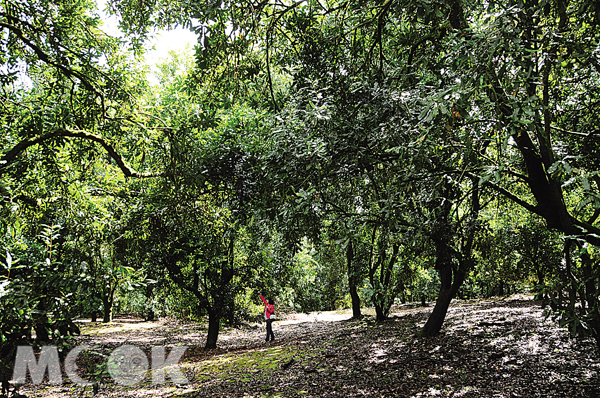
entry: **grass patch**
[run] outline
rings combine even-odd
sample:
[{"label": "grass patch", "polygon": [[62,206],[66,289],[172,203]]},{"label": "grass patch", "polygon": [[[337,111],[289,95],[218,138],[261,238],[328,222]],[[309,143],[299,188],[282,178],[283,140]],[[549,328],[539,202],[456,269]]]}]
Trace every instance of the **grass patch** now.
[{"label": "grass patch", "polygon": [[[242,382],[253,380],[256,374],[260,374],[267,377],[272,375],[276,371],[284,364],[293,359],[297,361],[308,356],[308,352],[296,346],[275,346],[251,351],[241,352],[231,352],[213,357],[202,361],[194,366],[194,371],[197,381],[219,380],[223,381],[235,379]],[[189,364],[182,364],[184,368]]]},{"label": "grass patch", "polygon": [[155,322],[123,322],[116,321],[108,323],[88,323],[84,324],[80,323],[79,325],[82,335],[96,336],[104,334],[125,333],[139,331],[144,331],[161,327]]}]

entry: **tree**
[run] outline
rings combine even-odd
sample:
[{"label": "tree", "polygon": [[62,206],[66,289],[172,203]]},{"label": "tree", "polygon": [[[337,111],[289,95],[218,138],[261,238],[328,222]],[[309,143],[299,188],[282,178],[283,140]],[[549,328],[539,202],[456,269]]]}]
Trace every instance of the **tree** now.
[{"label": "tree", "polygon": [[[209,202],[189,203],[179,201],[178,205],[159,209],[151,216],[149,228],[150,240],[154,247],[150,254],[150,260],[167,270],[171,279],[183,289],[187,290],[195,296],[201,309],[208,313],[209,319],[206,348],[216,348],[220,322],[226,308],[233,301],[232,282],[235,264],[234,249],[236,233],[219,212],[226,212],[226,209],[219,209]],[[205,209],[210,207],[214,210],[210,213]]]},{"label": "tree", "polygon": [[[162,149],[165,173],[159,183],[148,185],[148,195],[144,198],[136,219],[143,219],[147,235],[144,246],[153,248],[147,254],[148,261],[166,270],[171,280],[196,298],[199,313],[206,311],[209,319],[206,348],[216,348],[220,324],[223,319],[233,320],[235,297],[246,284],[243,280],[245,253],[240,253],[241,238],[250,230],[253,223],[253,211],[249,204],[260,201],[266,185],[258,180],[262,141],[258,139],[261,132],[261,113],[249,109],[242,103],[236,106],[227,100],[229,94],[215,87],[219,83],[207,75],[201,81],[196,79],[184,63],[182,71],[164,64],[161,68],[162,85],[157,91],[153,100],[158,106],[152,110],[155,119],[166,123],[169,127],[164,130],[167,141]],[[261,260],[258,256],[251,259]]]},{"label": "tree", "polygon": [[[217,198],[215,204],[234,213],[251,203],[271,219],[279,220],[285,239],[295,245],[306,235],[316,241],[329,214],[349,220],[347,263],[353,264],[356,231],[371,229],[381,261],[374,261],[386,282],[386,271],[395,269],[391,259],[401,250],[396,244],[407,231],[414,231],[433,255],[440,275],[440,295],[425,334],[437,334],[449,303],[475,262],[474,248],[480,227],[481,198],[500,194],[545,222],[548,228],[568,236],[565,254],[586,247],[579,263],[583,280],[565,285],[573,289],[586,285],[584,312],[589,310],[591,335],[600,342],[600,322],[596,322],[598,285],[594,261],[587,258],[598,244],[599,195],[596,107],[586,105],[597,102],[599,63],[595,49],[599,40],[599,6],[590,0],[511,0],[478,4],[459,1],[332,1],[295,2],[158,2],[112,1],[111,9],[122,16],[122,26],[130,33],[143,38],[153,26],[192,25],[202,39],[196,51],[196,68],[184,88],[201,93],[204,116],[179,120],[177,127],[156,113],[153,120],[168,136],[166,181],[217,190],[232,201]],[[215,115],[238,106],[270,111],[271,136],[261,135],[263,148],[246,158],[247,151],[225,140],[206,140],[219,156],[207,156],[215,165],[193,168],[192,152],[178,149],[195,130],[186,123],[193,120],[207,130],[219,124]],[[47,58],[47,63],[66,77],[85,81]],[[207,177],[198,181],[192,172],[183,172],[177,167],[203,171]],[[144,176],[137,173],[113,156],[126,175]],[[26,138],[18,149],[37,144],[42,137]],[[5,163],[15,165],[11,151],[4,155]],[[567,307],[564,317],[579,317]],[[215,172],[229,173],[227,178],[216,177]],[[31,46],[33,56],[45,59]]]},{"label": "tree", "polygon": [[[0,25],[2,32],[3,64],[7,66],[2,73],[4,118],[3,129],[7,131],[1,161],[0,172],[4,176],[18,174],[28,162],[26,156],[28,148],[40,145],[47,149],[43,155],[46,159],[54,154],[53,146],[69,138],[82,139],[79,150],[90,149],[85,143],[98,143],[126,176],[142,177],[150,175],[133,171],[115,142],[123,137],[122,123],[135,123],[135,104],[128,88],[131,77],[138,75],[137,71],[123,54],[119,54],[119,41],[104,34],[100,29],[101,20],[95,13],[95,5],[92,1],[68,2],[54,2],[54,7],[47,7],[44,2],[30,2],[12,1],[4,3],[0,9]],[[27,89],[28,80],[32,85],[32,89]],[[22,65],[26,73],[19,72]],[[15,193],[15,197],[26,197]]]},{"label": "tree", "polygon": [[[452,9],[457,18],[449,20],[456,33],[453,39],[458,60],[471,67],[472,73],[460,75],[460,88],[469,93],[468,122],[474,123],[489,120],[489,138],[498,144],[499,162],[490,162],[492,158],[481,156],[486,162],[487,173],[474,173],[481,177],[481,183],[513,201],[544,220],[548,228],[556,230],[590,244],[598,245],[596,220],[598,216],[590,175],[596,172],[592,152],[580,157],[580,152],[575,152],[585,136],[594,134],[596,120],[582,103],[583,98],[594,101],[598,79],[597,61],[587,43],[596,42],[599,36],[597,5],[586,1],[562,2],[517,1],[490,5],[478,14],[476,9],[464,11],[456,1]],[[596,302],[592,294],[585,296],[591,319],[596,319]],[[596,321],[591,321],[589,330],[599,343]],[[567,194],[567,189],[579,188],[575,196]],[[582,196],[587,199],[582,202],[569,199]],[[584,44],[578,37],[592,37]],[[578,167],[576,172],[570,163],[576,163]],[[520,190],[524,185],[528,191]]]}]

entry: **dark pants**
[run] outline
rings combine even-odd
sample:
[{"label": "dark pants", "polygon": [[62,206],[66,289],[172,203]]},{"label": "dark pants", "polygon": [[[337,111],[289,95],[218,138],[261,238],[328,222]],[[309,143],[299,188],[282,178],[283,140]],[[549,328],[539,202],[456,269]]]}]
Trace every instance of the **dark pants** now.
[{"label": "dark pants", "polygon": [[271,319],[267,319],[266,322],[266,333],[267,331],[266,339],[267,343],[270,339],[272,342],[275,338],[274,339],[274,334],[272,328],[272,324],[273,320]]}]

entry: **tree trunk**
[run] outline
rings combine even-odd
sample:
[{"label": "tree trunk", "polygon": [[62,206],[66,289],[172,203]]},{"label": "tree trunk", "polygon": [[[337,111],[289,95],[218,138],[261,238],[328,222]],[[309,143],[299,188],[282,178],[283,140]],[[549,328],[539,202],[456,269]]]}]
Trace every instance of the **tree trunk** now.
[{"label": "tree trunk", "polygon": [[393,270],[396,261],[400,246],[396,242],[393,246],[392,254],[389,261],[384,257],[381,262],[380,283],[387,293],[388,296],[387,301],[384,294],[382,293],[377,301],[379,304],[375,303],[376,319],[379,323],[385,321],[388,317],[389,312],[395,298],[396,293],[395,292],[396,289],[390,286],[391,277]]},{"label": "tree trunk", "polygon": [[440,290],[435,306],[426,323],[420,333],[420,337],[431,337],[437,335],[441,329],[451,301],[453,297],[452,296],[450,290]]},{"label": "tree trunk", "polygon": [[146,321],[151,322],[155,320],[155,313],[153,309],[148,309],[146,317]]},{"label": "tree trunk", "polygon": [[91,322],[97,322],[97,312],[95,311],[94,310],[91,314]]},{"label": "tree trunk", "polygon": [[49,325],[46,316],[44,315],[43,317],[38,320],[34,326],[34,329],[36,333],[36,341],[41,342],[49,342],[50,340],[48,327]]},{"label": "tree trunk", "polygon": [[359,319],[362,317],[361,310],[361,302],[360,297],[358,293],[357,288],[355,284],[350,284],[350,289],[349,287],[352,304],[352,308],[353,318],[355,319]]},{"label": "tree trunk", "polygon": [[358,296],[357,283],[358,278],[357,275],[358,273],[356,269],[353,261],[354,257],[354,250],[353,245],[350,239],[347,249],[346,253],[347,259],[347,266],[348,278],[349,290],[352,302],[352,310],[354,319],[359,319],[362,317],[361,310],[361,302],[359,294]]},{"label": "tree trunk", "polygon": [[[451,246],[450,230],[442,229],[434,239],[436,250],[436,268],[440,277],[440,291],[434,308],[428,320],[419,334],[422,337],[429,337],[437,335],[441,329],[451,301],[460,289],[465,278],[466,273],[473,265],[473,260],[471,254],[474,242],[476,228],[471,228],[461,253],[454,252]],[[478,180],[474,177],[472,180],[473,186],[471,202],[471,214],[472,220],[477,220],[480,208],[479,195]],[[449,199],[442,209],[443,220],[447,220],[451,209]],[[458,255],[458,265],[453,264],[453,253]],[[445,196],[448,198],[452,197],[450,188]]]},{"label": "tree trunk", "polygon": [[[154,286],[153,284],[149,284],[147,285],[146,285],[144,294],[146,298],[149,302],[151,302],[154,295]],[[156,317],[154,310],[152,306],[150,306],[147,311],[146,316],[146,321],[154,321]]]},{"label": "tree trunk", "polygon": [[387,318],[383,309],[382,306],[376,304],[375,306],[376,314],[376,321],[378,322],[382,322],[386,320]]},{"label": "tree trunk", "polygon": [[113,317],[113,301],[112,297],[111,297],[106,296],[102,298],[103,304],[103,323],[108,323],[112,321]]},{"label": "tree trunk", "polygon": [[209,316],[209,320],[207,338],[205,349],[214,349],[217,347],[217,343],[220,326],[220,317],[218,311],[211,308],[208,312]]},{"label": "tree trunk", "polygon": [[34,329],[36,333],[36,340],[39,342],[47,342],[50,340],[49,321],[46,311],[46,299],[42,298],[37,306],[38,311],[42,314],[35,316],[35,320]]},{"label": "tree trunk", "polygon": [[536,286],[535,291],[539,291],[545,283],[545,280],[544,273],[541,268],[538,264],[536,272],[538,280],[538,286]]},{"label": "tree trunk", "polygon": [[439,294],[434,308],[422,330],[419,334],[420,337],[430,337],[435,336],[439,333],[441,329],[450,304],[464,280],[464,273],[459,270],[453,270],[451,264],[446,264],[444,267],[438,270],[441,282]]}]

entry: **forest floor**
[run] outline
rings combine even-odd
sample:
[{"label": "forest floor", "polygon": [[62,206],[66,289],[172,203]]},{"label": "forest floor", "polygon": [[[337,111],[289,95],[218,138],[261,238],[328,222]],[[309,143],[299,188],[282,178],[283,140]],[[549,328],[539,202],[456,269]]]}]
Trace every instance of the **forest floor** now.
[{"label": "forest floor", "polygon": [[[593,340],[570,340],[566,331],[544,316],[539,304],[524,295],[510,298],[480,301],[455,301],[449,311],[441,334],[436,338],[418,339],[414,337],[425,322],[433,307],[401,306],[395,309],[390,320],[377,324],[371,314],[359,321],[350,319],[351,312],[343,311],[289,315],[274,323],[276,342],[264,343],[264,325],[247,325],[239,329],[226,329],[221,332],[217,350],[203,350],[206,330],[203,325],[178,323],[172,320],[153,322],[122,318],[108,324],[84,322],[78,344],[90,344],[106,356],[123,344],[133,345],[145,351],[149,359],[152,345],[171,347],[181,345],[188,347],[179,361],[179,367],[189,380],[187,384],[175,385],[168,376],[165,384],[153,384],[151,376],[132,386],[120,385],[107,377],[101,380],[96,397],[282,397],[530,397],[600,397],[600,359]],[[24,385],[20,392],[32,397],[93,396],[92,387],[77,386],[66,379],[62,385]],[[79,370],[89,369],[94,357],[80,354],[78,360]]]}]

